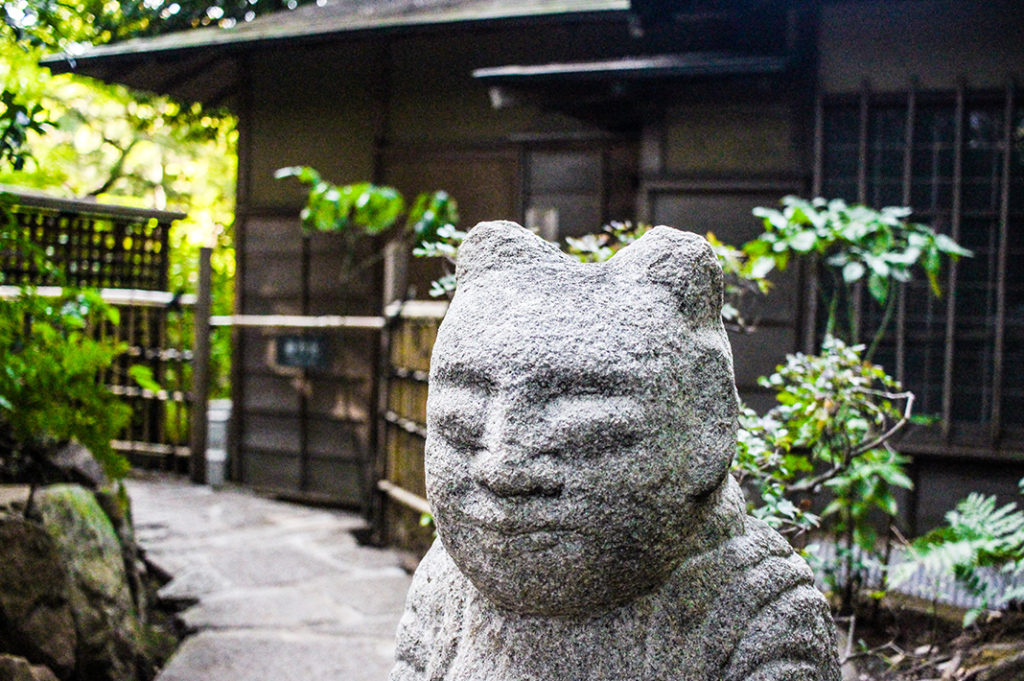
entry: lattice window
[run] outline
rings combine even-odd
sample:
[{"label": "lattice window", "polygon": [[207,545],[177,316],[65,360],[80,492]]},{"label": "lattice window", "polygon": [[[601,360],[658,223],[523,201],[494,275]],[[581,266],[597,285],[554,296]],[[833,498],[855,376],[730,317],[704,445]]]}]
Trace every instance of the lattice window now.
[{"label": "lattice window", "polygon": [[[43,247],[50,258],[63,266],[69,284],[77,286],[163,290],[167,287],[168,223],[153,217],[79,214],[29,205],[15,207],[12,212],[33,241]],[[5,259],[2,266],[9,283],[56,284],[26,267],[24,263],[14,259]]]},{"label": "lattice window", "polygon": [[[866,203],[873,206],[908,205],[915,209],[914,218],[950,235],[976,254],[949,268],[942,281],[946,292],[941,300],[930,295],[924,277],[901,288],[895,327],[875,358],[918,394],[920,411],[944,417],[943,441],[987,448],[1024,437],[1024,160],[1021,153],[1024,112],[1012,88],[1000,93],[975,93],[963,91],[941,95],[910,92],[897,98],[875,95],[866,89],[858,97],[821,100],[819,104],[815,188],[819,195]],[[867,337],[881,322],[881,310],[865,301],[862,337]]]}]

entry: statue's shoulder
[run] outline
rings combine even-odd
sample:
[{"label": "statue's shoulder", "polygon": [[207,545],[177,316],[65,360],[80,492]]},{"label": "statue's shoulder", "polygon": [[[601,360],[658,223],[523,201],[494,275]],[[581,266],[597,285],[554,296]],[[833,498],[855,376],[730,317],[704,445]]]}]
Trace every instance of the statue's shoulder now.
[{"label": "statue's shoulder", "polygon": [[698,624],[689,633],[706,643],[699,666],[707,665],[708,677],[738,681],[839,681],[839,669],[835,630],[827,601],[814,584],[812,572],[805,562],[779,534],[759,520],[747,517],[745,532],[724,542],[713,550],[687,561],[672,580],[678,602],[694,604],[694,609],[683,620]]},{"label": "statue's shoulder", "polygon": [[[517,616],[487,608],[487,616],[481,618],[482,599],[440,544],[436,542],[417,569],[397,637],[396,662],[390,681],[423,681],[434,678],[480,678],[480,669],[502,670],[497,679],[536,678],[519,667],[529,658],[531,668],[548,670],[542,678],[661,678],[733,681],[840,681],[836,641],[828,605],[814,585],[811,571],[782,537],[759,521],[748,517],[739,533],[683,563],[663,587],[637,601],[605,615],[584,619]],[[467,618],[472,618],[474,637],[465,640]]]},{"label": "statue's shoulder", "polygon": [[458,604],[464,601],[469,585],[439,541],[435,541],[415,571],[407,597],[405,610],[399,624],[396,637],[396,662],[388,681],[417,681],[428,678],[428,669],[436,663],[438,655],[447,647],[438,638],[438,633],[453,611],[459,611]]}]

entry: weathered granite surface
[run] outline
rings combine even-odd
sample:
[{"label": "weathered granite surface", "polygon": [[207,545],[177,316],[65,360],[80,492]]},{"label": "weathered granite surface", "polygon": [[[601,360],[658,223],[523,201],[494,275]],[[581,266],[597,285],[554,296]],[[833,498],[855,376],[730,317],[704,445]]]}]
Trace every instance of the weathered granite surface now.
[{"label": "weathered granite surface", "polygon": [[63,567],[56,543],[39,524],[13,516],[0,516],[0,650],[51,667],[61,679],[69,677],[74,670],[78,640],[71,604],[69,578]]},{"label": "weathered granite surface", "polygon": [[0,654],[0,679],[7,681],[59,681],[52,670],[42,665],[33,665],[24,658],[8,654]]},{"label": "weathered granite surface", "polygon": [[36,502],[44,527],[53,539],[68,574],[71,609],[77,633],[76,676],[94,681],[135,681],[141,639],[135,606],[129,586],[120,540],[110,518],[100,505],[93,493],[78,485],[53,485],[40,491]]},{"label": "weathered granite surface", "polygon": [[727,473],[735,447],[737,405],[730,350],[720,318],[722,274],[707,243],[695,235],[659,226],[603,264],[580,264],[514,223],[490,222],[474,227],[460,249],[457,269],[458,289],[434,346],[428,407],[427,485],[439,536],[415,575],[399,631],[392,680],[647,679],[782,681],[838,681],[835,630],[824,598],[814,589],[810,570],[778,534],[744,513],[742,495]]}]

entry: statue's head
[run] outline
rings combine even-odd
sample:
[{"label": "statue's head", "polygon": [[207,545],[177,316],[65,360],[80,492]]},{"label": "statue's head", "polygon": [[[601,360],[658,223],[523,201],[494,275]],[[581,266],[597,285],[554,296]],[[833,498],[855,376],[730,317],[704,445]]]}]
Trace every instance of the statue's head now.
[{"label": "statue's head", "polygon": [[562,615],[594,613],[626,602],[660,585],[691,551],[708,500],[723,484],[735,446],[736,399],[730,349],[721,323],[722,273],[708,244],[696,235],[657,226],[603,264],[581,264],[513,222],[477,224],[459,250],[456,294],[438,333],[431,364],[426,461],[427,485],[440,540],[458,567],[484,596],[502,607],[521,613]]}]

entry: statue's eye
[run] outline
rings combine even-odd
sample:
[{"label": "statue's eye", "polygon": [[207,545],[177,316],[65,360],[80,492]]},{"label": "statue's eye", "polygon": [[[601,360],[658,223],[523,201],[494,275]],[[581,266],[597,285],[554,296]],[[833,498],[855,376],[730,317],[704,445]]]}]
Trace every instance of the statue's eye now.
[{"label": "statue's eye", "polygon": [[566,396],[563,400],[572,403],[572,408],[563,411],[576,415],[572,418],[565,418],[558,414],[548,422],[548,443],[544,450],[564,456],[597,457],[633,449],[643,438],[644,416],[635,405],[620,397]]},{"label": "statue's eye", "polygon": [[607,422],[592,422],[563,433],[559,435],[560,444],[558,448],[565,452],[576,452],[583,457],[597,457],[624,451],[632,448],[642,439],[639,431],[632,427],[624,427],[620,424]]},{"label": "statue's eye", "polygon": [[435,432],[455,449],[476,451],[482,447],[483,426],[481,421],[464,414],[455,413],[441,415],[434,423]]}]

